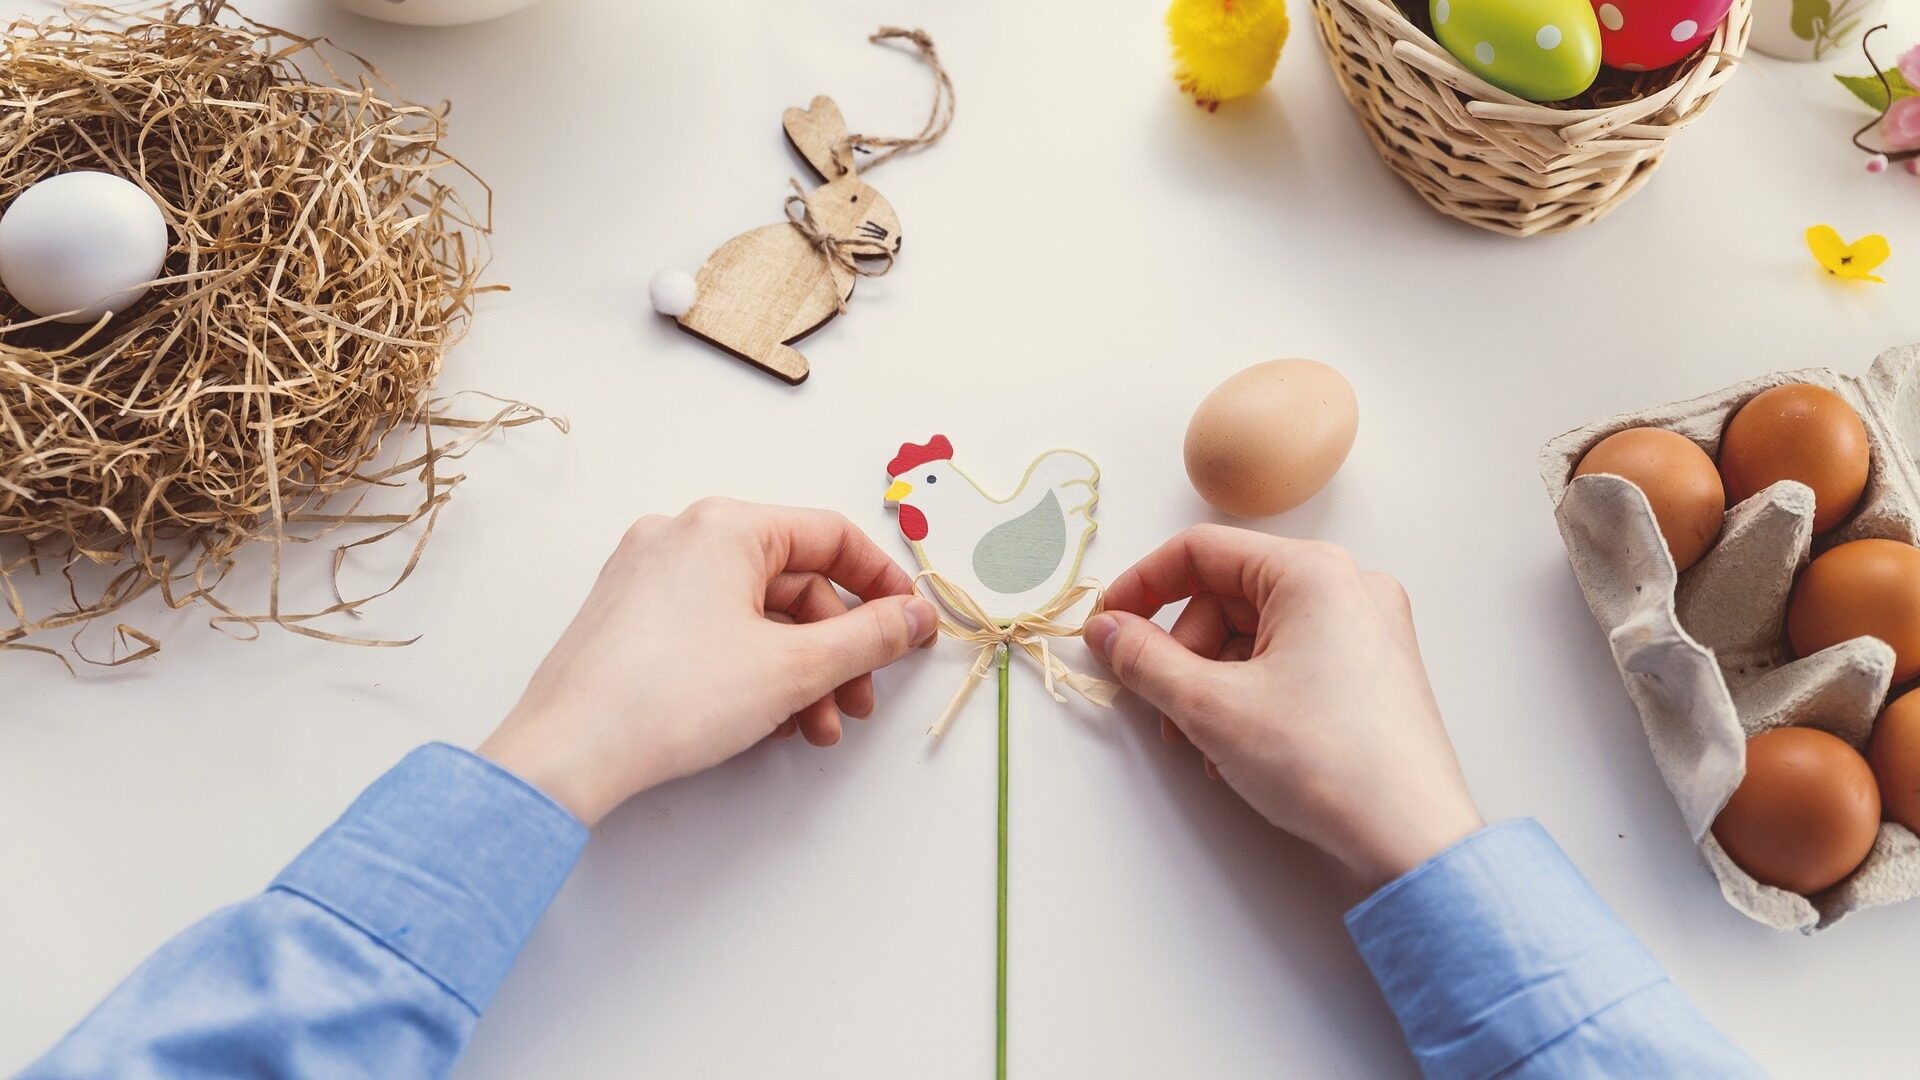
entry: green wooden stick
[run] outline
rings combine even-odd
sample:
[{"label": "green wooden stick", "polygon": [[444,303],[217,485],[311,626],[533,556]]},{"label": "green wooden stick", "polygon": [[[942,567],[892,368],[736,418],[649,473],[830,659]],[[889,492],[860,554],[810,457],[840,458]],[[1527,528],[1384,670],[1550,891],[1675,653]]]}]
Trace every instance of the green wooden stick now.
[{"label": "green wooden stick", "polygon": [[1006,1080],[1008,917],[1008,904],[1009,680],[1010,649],[1002,643],[998,658],[998,800],[997,905],[996,1040],[996,1079]]}]

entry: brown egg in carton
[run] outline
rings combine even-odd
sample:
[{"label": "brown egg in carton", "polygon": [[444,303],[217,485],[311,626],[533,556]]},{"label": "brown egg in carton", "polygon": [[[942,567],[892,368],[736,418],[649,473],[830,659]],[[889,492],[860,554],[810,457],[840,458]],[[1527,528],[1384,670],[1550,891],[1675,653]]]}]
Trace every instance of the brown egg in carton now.
[{"label": "brown egg in carton", "polygon": [[[1827,730],[1864,753],[1876,719],[1889,695],[1895,653],[1877,638],[1856,638],[1800,659],[1787,644],[1784,623],[1794,579],[1817,549],[1867,537],[1920,542],[1920,401],[1920,344],[1883,352],[1863,378],[1819,368],[1775,373],[1680,403],[1615,416],[1553,439],[1541,450],[1540,466],[1574,572],[1642,719],[1658,767],[1729,903],[1761,924],[1812,934],[1859,910],[1920,897],[1920,839],[1902,825],[1884,821],[1866,861],[1842,882],[1809,897],[1760,883],[1732,862],[1709,831],[1745,773],[1745,739],[1774,727],[1797,725]],[[1868,484],[1851,518],[1829,534],[1813,538],[1814,492],[1796,481],[1781,481],[1728,510],[1713,548],[1686,572],[1677,573],[1645,495],[1631,483],[1612,475],[1572,476],[1581,458],[1597,441],[1625,428],[1652,426],[1679,432],[1718,460],[1721,436],[1731,415],[1758,392],[1785,383],[1811,383],[1837,392],[1858,411],[1868,433],[1871,460]]]}]

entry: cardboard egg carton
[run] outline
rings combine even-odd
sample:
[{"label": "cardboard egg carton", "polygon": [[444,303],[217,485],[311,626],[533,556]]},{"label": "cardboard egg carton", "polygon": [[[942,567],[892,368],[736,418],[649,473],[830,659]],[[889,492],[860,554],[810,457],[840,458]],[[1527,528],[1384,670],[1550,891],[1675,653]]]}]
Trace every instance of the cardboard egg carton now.
[{"label": "cardboard egg carton", "polygon": [[[1796,725],[1825,729],[1863,751],[1890,689],[1894,653],[1876,638],[1859,638],[1798,659],[1787,644],[1783,625],[1793,581],[1815,551],[1862,537],[1920,541],[1920,348],[1915,344],[1883,352],[1863,378],[1820,368],[1770,374],[1689,401],[1615,416],[1556,438],[1543,447],[1539,464],[1574,571],[1642,719],[1656,762],[1726,899],[1746,915],[1771,927],[1816,933],[1854,912],[1920,896],[1920,839],[1901,825],[1884,822],[1867,860],[1850,877],[1810,898],[1759,883],[1732,862],[1710,834],[1713,821],[1745,774],[1745,739],[1773,727]],[[1785,383],[1811,383],[1836,391],[1859,412],[1868,433],[1872,465],[1865,493],[1848,522],[1817,541],[1812,537],[1813,494],[1805,485],[1784,480],[1728,510],[1717,543],[1695,566],[1678,574],[1640,489],[1610,474],[1572,478],[1579,460],[1598,440],[1625,428],[1656,425],[1687,436],[1717,460],[1721,435],[1733,412],[1760,391]]]}]

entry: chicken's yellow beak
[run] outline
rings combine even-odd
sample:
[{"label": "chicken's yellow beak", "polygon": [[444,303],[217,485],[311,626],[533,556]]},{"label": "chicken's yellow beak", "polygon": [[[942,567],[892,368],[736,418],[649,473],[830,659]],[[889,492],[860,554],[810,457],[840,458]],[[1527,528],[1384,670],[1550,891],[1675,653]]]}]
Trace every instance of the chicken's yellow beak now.
[{"label": "chicken's yellow beak", "polygon": [[895,479],[885,493],[884,498],[886,503],[897,504],[903,501],[913,490],[913,486],[905,481]]}]

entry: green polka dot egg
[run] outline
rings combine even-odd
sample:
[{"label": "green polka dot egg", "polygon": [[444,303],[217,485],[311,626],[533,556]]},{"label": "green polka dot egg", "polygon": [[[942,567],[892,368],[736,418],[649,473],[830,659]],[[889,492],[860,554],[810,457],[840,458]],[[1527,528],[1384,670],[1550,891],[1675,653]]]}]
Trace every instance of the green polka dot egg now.
[{"label": "green polka dot egg", "polygon": [[1531,101],[1557,101],[1577,96],[1591,87],[1601,65],[1601,31],[1590,0],[1430,0],[1430,12],[1436,38],[1466,69],[1495,86]]}]

